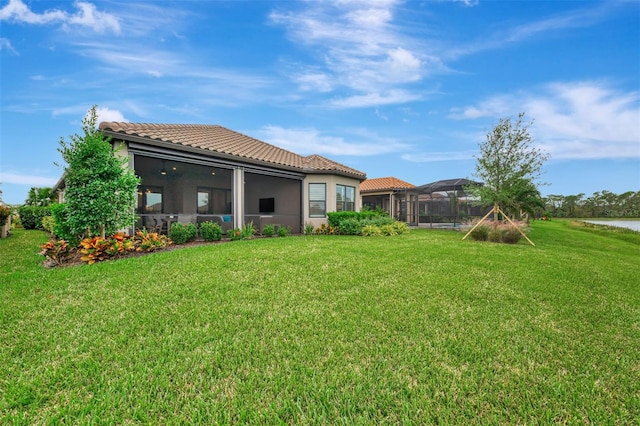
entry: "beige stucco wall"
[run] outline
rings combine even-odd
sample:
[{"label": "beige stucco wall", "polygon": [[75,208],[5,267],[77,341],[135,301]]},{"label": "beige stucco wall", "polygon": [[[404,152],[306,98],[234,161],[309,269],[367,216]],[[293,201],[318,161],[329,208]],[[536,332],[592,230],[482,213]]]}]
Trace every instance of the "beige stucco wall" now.
[{"label": "beige stucco wall", "polygon": [[360,180],[343,176],[324,174],[308,174],[304,180],[303,191],[303,206],[304,224],[309,223],[316,227],[327,223],[327,217],[321,218],[313,218],[309,217],[309,183],[326,183],[326,211],[327,213],[336,211],[336,184],[355,187],[355,210],[360,211],[362,207],[362,203],[359,186]]}]

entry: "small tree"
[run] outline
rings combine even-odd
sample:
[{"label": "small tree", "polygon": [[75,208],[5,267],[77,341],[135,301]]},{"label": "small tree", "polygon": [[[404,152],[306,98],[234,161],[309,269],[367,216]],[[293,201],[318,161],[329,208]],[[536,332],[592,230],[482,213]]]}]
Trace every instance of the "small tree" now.
[{"label": "small tree", "polygon": [[502,118],[492,131],[487,134],[486,141],[480,145],[480,155],[476,157],[475,176],[484,182],[484,186],[472,187],[467,189],[481,199],[482,205],[494,205],[494,218],[497,219],[497,206],[504,206],[508,208],[520,208],[528,206],[522,204],[523,198],[531,201],[531,196],[537,191],[536,182],[540,175],[543,164],[549,158],[548,154],[532,146],[534,141],[529,132],[530,123],[524,123],[524,113],[520,113],[514,123],[510,118]]},{"label": "small tree", "polygon": [[140,181],[128,167],[128,159],[117,157],[108,138],[96,127],[97,121],[96,105],[94,105],[82,121],[84,135],[72,135],[69,144],[61,138],[59,151],[67,164],[65,168],[65,191],[67,227],[77,239],[99,235],[103,236],[114,233],[118,229],[133,225],[135,218],[134,209],[136,198],[136,190]]}]

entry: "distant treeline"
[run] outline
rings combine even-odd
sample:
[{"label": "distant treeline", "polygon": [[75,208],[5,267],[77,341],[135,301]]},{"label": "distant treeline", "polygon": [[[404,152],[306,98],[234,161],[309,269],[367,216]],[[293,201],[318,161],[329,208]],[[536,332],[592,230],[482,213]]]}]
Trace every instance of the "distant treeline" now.
[{"label": "distant treeline", "polygon": [[550,195],[544,198],[546,213],[552,217],[580,218],[597,217],[630,218],[640,218],[640,191],[635,192],[631,191],[621,194],[617,194],[604,190],[585,198],[585,194],[569,195],[570,196],[556,195]]}]

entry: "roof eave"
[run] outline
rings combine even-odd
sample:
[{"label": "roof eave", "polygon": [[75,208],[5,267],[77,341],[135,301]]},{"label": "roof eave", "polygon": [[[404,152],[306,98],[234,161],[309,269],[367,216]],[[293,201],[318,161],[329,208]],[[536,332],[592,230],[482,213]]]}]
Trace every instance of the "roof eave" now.
[{"label": "roof eave", "polygon": [[108,136],[113,140],[120,140],[139,143],[167,149],[200,154],[212,157],[260,166],[264,166],[289,171],[299,172],[304,171],[300,168],[283,164],[259,160],[246,157],[228,154],[217,151],[200,148],[160,139],[148,138],[130,134],[108,130],[103,130],[103,133]]}]

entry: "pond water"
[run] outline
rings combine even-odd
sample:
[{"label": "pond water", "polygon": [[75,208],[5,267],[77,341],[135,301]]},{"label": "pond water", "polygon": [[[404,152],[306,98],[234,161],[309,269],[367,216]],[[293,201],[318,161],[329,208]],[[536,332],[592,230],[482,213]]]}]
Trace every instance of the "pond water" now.
[{"label": "pond water", "polygon": [[618,220],[585,220],[585,222],[601,225],[621,227],[629,229],[640,232],[640,220],[624,220],[626,221]]}]

